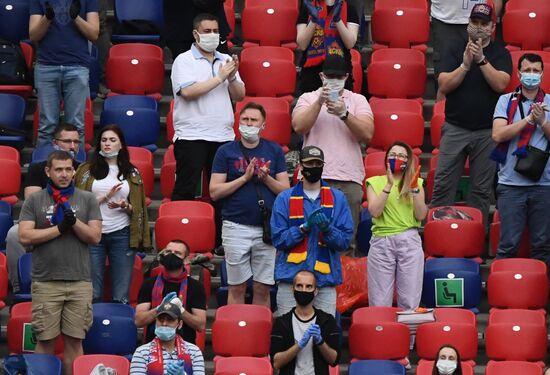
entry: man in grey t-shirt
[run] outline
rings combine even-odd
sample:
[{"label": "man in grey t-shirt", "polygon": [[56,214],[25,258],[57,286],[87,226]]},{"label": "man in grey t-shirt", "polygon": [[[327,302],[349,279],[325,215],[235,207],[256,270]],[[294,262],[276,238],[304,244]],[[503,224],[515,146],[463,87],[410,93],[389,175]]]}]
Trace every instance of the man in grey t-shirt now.
[{"label": "man in grey t-shirt", "polygon": [[60,333],[64,336],[64,368],[71,374],[73,360],[82,353],[82,341],[92,323],[92,286],[90,276],[90,263],[88,246],[99,242],[101,238],[101,216],[98,204],[93,194],[74,188],[73,182],[74,170],[72,156],[67,151],[56,151],[50,154],[45,169],[49,181],[45,189],[32,194],[25,200],[20,214],[19,233],[20,241],[23,246],[32,246],[33,257],[32,284],[32,327],[37,339],[36,353],[54,354],[55,342]]}]

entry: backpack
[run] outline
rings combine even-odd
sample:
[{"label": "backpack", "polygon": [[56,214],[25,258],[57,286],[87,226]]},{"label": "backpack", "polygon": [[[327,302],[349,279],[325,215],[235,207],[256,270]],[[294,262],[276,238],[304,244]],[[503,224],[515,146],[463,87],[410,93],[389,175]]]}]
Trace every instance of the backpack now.
[{"label": "backpack", "polygon": [[27,75],[27,67],[23,52],[19,44],[15,44],[3,39],[0,39],[0,84],[5,85],[16,85],[25,84],[28,82]]}]

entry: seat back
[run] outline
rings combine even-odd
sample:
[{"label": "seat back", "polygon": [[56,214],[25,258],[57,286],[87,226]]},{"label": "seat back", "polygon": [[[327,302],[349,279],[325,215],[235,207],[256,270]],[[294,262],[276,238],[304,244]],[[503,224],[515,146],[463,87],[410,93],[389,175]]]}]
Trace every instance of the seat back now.
[{"label": "seat back", "polygon": [[115,108],[106,110],[101,113],[100,125],[105,126],[111,124],[117,124],[122,130],[124,134],[126,142],[128,146],[143,146],[154,145],[158,139],[160,131],[160,120],[158,111],[146,108],[137,108],[131,109]]},{"label": "seat back", "polygon": [[[394,8],[376,7],[372,15],[371,28],[373,41],[377,44],[381,44],[387,47],[394,48],[410,48],[415,45],[425,44],[429,38],[429,31],[430,27],[429,20],[429,15],[427,10],[422,9],[398,7]],[[407,27],[396,27],[396,25],[407,25]]]},{"label": "seat back", "polygon": [[142,95],[119,95],[106,98],[103,106],[103,110],[118,108],[128,109],[137,108],[145,108],[157,111],[158,107],[157,101],[152,98],[148,96]]},{"label": "seat back", "polygon": [[21,96],[17,95],[4,93],[0,93],[0,125],[9,127],[17,129],[21,129],[25,118],[26,102]]},{"label": "seat back", "polygon": [[507,10],[504,14],[502,19],[503,29],[503,38],[505,43],[510,47],[514,49],[529,50],[541,50],[550,46],[550,26],[547,21],[550,17],[550,7],[534,10],[525,9]]},{"label": "seat back", "polygon": [[541,375],[541,368],[539,364],[531,362],[519,361],[488,361],[485,374],[488,375],[514,374],[529,375]]},{"label": "seat back", "polygon": [[19,257],[18,262],[18,268],[19,288],[21,294],[31,294],[32,274],[32,253],[26,253]]},{"label": "seat back", "polygon": [[393,110],[394,111],[379,110],[376,104],[376,100],[372,107],[375,125],[374,135],[369,146],[378,149],[385,150],[396,141],[400,140],[408,144],[413,148],[418,148],[422,146],[424,138],[424,119],[422,115],[417,113]]},{"label": "seat back", "polygon": [[101,363],[106,367],[114,369],[119,374],[128,374],[130,369],[130,363],[126,357],[116,355],[99,354],[95,355],[82,355],[77,357],[73,363],[73,375],[89,375],[96,366]]},{"label": "seat back", "polygon": [[419,356],[424,359],[435,360],[439,350],[443,345],[450,344],[457,348],[462,360],[475,360],[477,355],[478,343],[478,338],[476,326],[468,323],[455,323],[435,321],[436,322],[425,323],[418,326],[416,334],[416,350]]},{"label": "seat back", "polygon": [[387,322],[369,323],[363,322],[359,323],[353,322],[349,331],[349,346],[351,357],[359,359],[376,359],[397,360],[405,357],[409,354],[410,336],[409,329],[407,325],[400,323]]},{"label": "seat back", "polygon": [[30,12],[28,0],[2,0],[0,3],[0,38],[8,40],[14,43],[19,43],[19,40],[28,39],[29,35],[29,16]]},{"label": "seat back", "polygon": [[104,314],[94,311],[93,323],[83,342],[83,349],[85,354],[101,354],[124,355],[132,355],[136,347],[137,337],[137,327],[135,326],[134,319],[123,315]]},{"label": "seat back", "polygon": [[401,364],[397,362],[388,360],[359,360],[361,361],[352,362],[349,367],[349,375],[377,375],[381,374],[388,375],[405,375],[406,371],[405,367]]},{"label": "seat back", "polygon": [[543,327],[538,324],[526,323],[528,324],[519,323],[515,324],[511,323],[494,323],[488,325],[485,332],[486,354],[492,360],[542,361],[544,359],[547,351],[547,334],[546,327]]},{"label": "seat back", "polygon": [[12,355],[7,357],[4,361],[4,372],[6,375],[31,374],[41,374],[46,373],[44,369],[47,369],[47,375],[61,375],[62,371],[62,362],[57,356],[45,354],[23,354],[21,355]]},{"label": "seat back", "polygon": [[426,254],[430,256],[457,257],[478,257],[483,253],[485,244],[485,231],[483,223],[473,221],[459,220],[439,220],[437,221],[431,221],[426,223],[424,231],[424,249]]},{"label": "seat back", "polygon": [[115,3],[115,12],[118,22],[134,20],[148,20],[160,27],[164,24],[163,3],[161,0],[117,0]]},{"label": "seat back", "polygon": [[241,20],[242,34],[243,38],[247,43],[245,47],[254,45],[269,46],[274,46],[289,45],[289,47],[295,47],[296,33],[296,28],[295,23],[298,16],[298,9],[293,7],[277,6],[277,4],[283,2],[266,2],[257,5],[244,7]]},{"label": "seat back", "polygon": [[267,358],[248,357],[238,356],[232,357],[219,357],[215,363],[215,370],[214,375],[232,375],[243,374],[252,375],[272,375],[273,371],[270,363]]}]

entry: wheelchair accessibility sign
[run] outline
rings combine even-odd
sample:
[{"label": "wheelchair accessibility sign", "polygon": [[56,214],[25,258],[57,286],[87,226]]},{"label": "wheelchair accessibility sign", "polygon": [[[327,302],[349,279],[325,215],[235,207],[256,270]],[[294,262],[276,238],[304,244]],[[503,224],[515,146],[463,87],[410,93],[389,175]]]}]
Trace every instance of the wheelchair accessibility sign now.
[{"label": "wheelchair accessibility sign", "polygon": [[22,351],[25,352],[34,352],[37,342],[36,338],[33,333],[32,330],[32,324],[30,323],[24,323],[23,326],[23,330]]},{"label": "wheelchair accessibility sign", "polygon": [[464,278],[434,278],[435,286],[435,307],[464,307]]}]

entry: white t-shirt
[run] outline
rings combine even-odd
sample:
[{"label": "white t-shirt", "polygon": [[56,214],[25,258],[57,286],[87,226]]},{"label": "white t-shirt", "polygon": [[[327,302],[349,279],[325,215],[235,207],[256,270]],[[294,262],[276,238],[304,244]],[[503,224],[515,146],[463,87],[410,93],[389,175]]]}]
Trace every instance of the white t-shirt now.
[{"label": "white t-shirt", "polygon": [[469,16],[474,5],[478,3],[487,3],[487,0],[431,0],[431,16],[445,23],[452,24],[463,24],[465,25],[469,23]]},{"label": "white t-shirt", "polygon": [[[313,354],[313,338],[311,338],[305,347],[298,353],[296,358],[295,375],[315,375],[314,367]],[[316,316],[312,316],[314,317],[308,321],[303,321],[298,318],[294,312],[292,318],[292,322],[294,337],[296,341],[300,341],[308,327],[316,321]]]},{"label": "white t-shirt", "polygon": [[[101,180],[94,180],[92,187],[92,191],[96,197],[104,195],[108,193],[114,185],[122,182],[122,188],[110,199],[113,201],[118,201],[122,199],[128,200],[129,192],[129,185],[126,180],[120,181],[117,177],[119,170],[118,166],[114,165],[110,165],[108,176]],[[124,228],[130,225],[130,217],[125,211],[119,208],[111,209],[107,206],[107,202],[100,203],[100,209],[103,220],[102,227],[102,233],[110,233]]]}]

